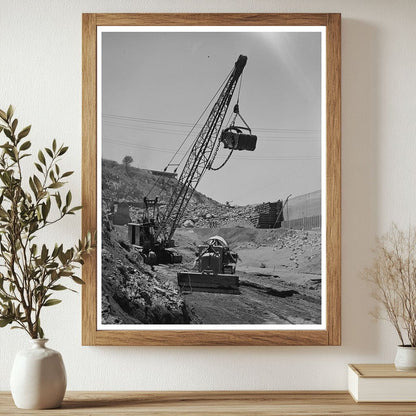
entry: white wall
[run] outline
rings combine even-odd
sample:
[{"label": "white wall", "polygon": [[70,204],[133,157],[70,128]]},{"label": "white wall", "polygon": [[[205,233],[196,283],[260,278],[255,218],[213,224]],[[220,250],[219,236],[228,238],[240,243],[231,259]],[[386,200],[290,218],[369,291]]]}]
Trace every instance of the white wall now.
[{"label": "white wall", "polygon": [[[346,364],[350,362],[392,362],[397,340],[390,325],[374,321],[368,314],[373,305],[368,287],[359,277],[359,272],[369,261],[375,236],[386,229],[392,220],[403,226],[416,221],[416,121],[416,49],[413,44],[416,37],[416,3],[412,0],[259,0],[255,2],[247,0],[152,0],[83,0],[63,1],[41,0],[0,0],[0,109],[13,102],[23,124],[33,124],[31,137],[35,148],[46,145],[55,137],[71,146],[64,164],[77,170],[70,184],[76,197],[80,199],[81,163],[81,12],[342,12],[342,18],[342,278],[342,347],[81,347],[81,296],[66,293],[63,304],[48,310],[44,320],[51,347],[61,351],[66,364],[70,389],[140,390],[281,389],[346,389]],[[15,351],[26,347],[27,337],[18,331],[2,329],[0,333],[0,390],[8,390],[8,379]],[[80,216],[67,222],[48,236],[52,240],[60,240],[70,244],[80,233]]]}]

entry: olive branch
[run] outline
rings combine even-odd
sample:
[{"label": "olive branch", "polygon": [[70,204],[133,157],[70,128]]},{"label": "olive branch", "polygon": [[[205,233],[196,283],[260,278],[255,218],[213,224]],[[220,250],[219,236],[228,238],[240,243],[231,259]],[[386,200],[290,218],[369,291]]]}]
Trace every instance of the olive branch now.
[{"label": "olive branch", "polygon": [[82,206],[72,206],[72,192],[61,193],[59,189],[65,186],[65,179],[73,174],[73,171],[61,172],[58,163],[60,159],[68,150],[68,146],[58,145],[54,138],[51,146],[39,151],[34,165],[37,172],[24,181],[21,160],[32,155],[27,152],[31,147],[31,142],[25,139],[30,132],[31,126],[25,127],[17,134],[18,118],[13,118],[14,108],[10,105],[7,112],[0,110],[0,134],[4,133],[6,140],[0,147],[0,328],[8,325],[25,330],[33,338],[44,338],[44,332],[41,326],[40,316],[42,308],[59,304],[61,300],[52,298],[55,291],[72,290],[60,283],[63,278],[68,278],[78,284],[85,283],[75,273],[83,263],[83,258],[93,250],[93,238],[90,232],[73,247],[65,250],[62,244],[57,244],[51,249],[45,244],[36,244],[40,231],[60,221],[67,215],[74,215]]}]

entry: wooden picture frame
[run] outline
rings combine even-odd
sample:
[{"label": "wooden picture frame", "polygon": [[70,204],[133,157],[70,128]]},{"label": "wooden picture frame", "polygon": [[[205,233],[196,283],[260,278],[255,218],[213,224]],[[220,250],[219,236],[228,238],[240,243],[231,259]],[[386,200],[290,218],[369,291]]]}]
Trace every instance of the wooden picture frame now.
[{"label": "wooden picture frame", "polygon": [[83,14],[82,21],[82,136],[83,140],[82,153],[83,172],[82,189],[82,202],[83,208],[82,227],[83,233],[97,228],[97,28],[101,26],[296,26],[325,26],[326,40],[326,229],[321,232],[326,234],[326,286],[323,292],[326,298],[326,328],[318,330],[262,330],[97,330],[97,252],[87,259],[83,268],[83,278],[85,282],[82,293],[82,345],[182,345],[193,346],[206,345],[226,346],[255,345],[341,345],[341,295],[340,290],[341,256],[341,125],[340,69],[341,61],[341,15],[336,13],[304,14],[105,14]]}]

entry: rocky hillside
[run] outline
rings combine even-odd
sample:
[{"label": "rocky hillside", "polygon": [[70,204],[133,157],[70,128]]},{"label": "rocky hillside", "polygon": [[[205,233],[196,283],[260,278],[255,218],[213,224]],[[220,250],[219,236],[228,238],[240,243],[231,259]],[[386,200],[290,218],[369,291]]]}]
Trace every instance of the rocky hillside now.
[{"label": "rocky hillside", "polygon": [[[177,184],[177,179],[172,177],[158,175],[148,170],[131,167],[128,168],[114,161],[102,160],[102,185],[104,212],[108,212],[112,201],[123,201],[135,203],[141,203],[146,195],[150,198],[158,196],[160,201],[164,202],[168,200],[172,187]],[[182,225],[186,227],[231,227],[238,226],[253,227],[256,221],[256,205],[240,206],[232,206],[220,203],[195,190],[183,217]],[[141,219],[142,210],[131,205],[130,212],[133,221]]]},{"label": "rocky hillside", "polygon": [[[172,187],[177,183],[177,179],[173,177],[159,175],[149,170],[132,167],[127,167],[114,161],[102,159],[102,195],[104,200],[113,201],[142,202],[144,197],[153,198],[158,196],[161,201],[167,201],[169,197]],[[217,206],[221,204],[197,191],[195,191],[190,204],[213,206]]]},{"label": "rocky hillside", "polygon": [[102,234],[102,324],[184,324],[189,323],[190,319],[182,296],[172,283],[160,280],[150,267],[144,264],[138,251],[126,241],[125,227],[116,227],[104,220]]}]

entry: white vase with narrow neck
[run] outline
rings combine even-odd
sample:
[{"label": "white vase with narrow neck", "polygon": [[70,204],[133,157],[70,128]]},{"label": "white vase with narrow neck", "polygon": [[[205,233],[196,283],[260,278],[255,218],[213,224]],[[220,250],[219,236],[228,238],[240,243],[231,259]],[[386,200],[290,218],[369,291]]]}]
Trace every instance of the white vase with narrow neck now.
[{"label": "white vase with narrow neck", "polygon": [[10,382],[12,396],[17,407],[24,409],[45,409],[56,408],[61,405],[66,389],[66,374],[64,364],[60,353],[46,347],[47,339],[31,339],[31,349],[18,352],[13,365]]},{"label": "white vase with narrow neck", "polygon": [[406,346],[398,346],[396,355],[394,363],[397,370],[402,371],[416,371],[416,347],[409,346],[405,345]]}]

